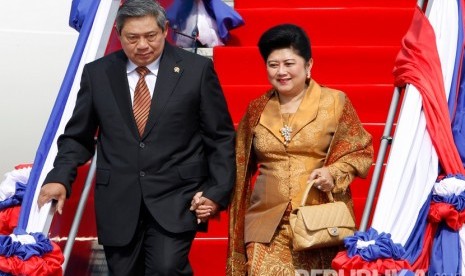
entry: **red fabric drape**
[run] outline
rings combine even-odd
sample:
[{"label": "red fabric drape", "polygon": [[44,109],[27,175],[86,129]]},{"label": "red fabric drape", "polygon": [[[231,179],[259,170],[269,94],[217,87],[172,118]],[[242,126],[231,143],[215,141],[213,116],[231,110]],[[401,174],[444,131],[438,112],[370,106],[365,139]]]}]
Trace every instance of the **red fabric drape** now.
[{"label": "red fabric drape", "polygon": [[[376,272],[380,275],[389,275],[385,273],[390,273],[404,269],[410,270],[411,268],[410,264],[404,260],[395,260],[391,258],[382,259],[378,259],[370,262],[363,260],[361,256],[357,255],[351,258],[347,257],[346,250],[338,253],[332,262],[332,267],[339,272],[343,271],[344,275],[364,275],[362,271],[369,272]],[[360,273],[355,273],[357,271]]]},{"label": "red fabric drape", "polygon": [[[438,155],[444,174],[464,174],[465,172],[452,135],[451,123],[445,91],[441,65],[438,54],[434,30],[428,19],[417,6],[414,13],[411,25],[402,42],[402,47],[396,59],[393,73],[395,77],[395,86],[402,87],[408,84],[414,85],[421,94],[427,129]],[[423,240],[423,249],[415,262],[411,266],[411,270],[428,270],[434,236],[440,220],[445,220],[450,227],[454,229],[460,228],[465,220],[465,213],[456,211],[453,207],[447,204],[433,203],[430,209],[429,217]],[[333,267],[337,269],[343,269],[345,273],[351,269],[377,269],[379,273],[387,269],[399,270],[408,267],[408,263],[397,262],[391,259],[381,260],[370,262],[363,261],[359,255],[349,259],[345,251],[339,253],[333,261]]]},{"label": "red fabric drape", "polygon": [[431,137],[434,146],[436,150],[441,164],[446,174],[464,174],[465,172],[459,155],[452,136],[451,124],[447,102],[445,95],[442,71],[435,40],[436,40],[434,31],[428,20],[421,10],[417,7],[415,10],[411,26],[402,41],[402,48],[397,57],[395,63],[394,73],[396,86],[401,87],[407,84],[413,84],[421,94],[424,111],[427,123],[427,129]]},{"label": "red fabric drape", "polygon": [[17,224],[20,212],[20,206],[18,205],[19,206],[15,206],[4,209],[0,211],[0,235],[8,235],[12,233],[14,228],[18,225]]},{"label": "red fabric drape", "polygon": [[441,202],[432,202],[430,208],[428,218],[432,223],[438,223],[444,221],[449,227],[455,231],[458,231],[463,225],[465,221],[465,211],[457,211],[453,205],[447,203]]},{"label": "red fabric drape", "polygon": [[13,275],[17,275],[40,276],[62,276],[63,274],[62,267],[60,266],[64,263],[64,258],[60,248],[58,245],[52,242],[53,248],[51,252],[47,253],[42,256],[34,256],[29,259],[25,261],[15,256],[10,257],[0,256],[0,271]]},{"label": "red fabric drape", "polygon": [[428,222],[424,233],[423,242],[423,247],[420,254],[417,259],[412,265],[412,270],[416,271],[417,270],[422,270],[424,271],[428,270],[429,266],[432,247],[433,243],[434,235],[436,232],[437,228],[437,224],[433,224],[430,222]]}]

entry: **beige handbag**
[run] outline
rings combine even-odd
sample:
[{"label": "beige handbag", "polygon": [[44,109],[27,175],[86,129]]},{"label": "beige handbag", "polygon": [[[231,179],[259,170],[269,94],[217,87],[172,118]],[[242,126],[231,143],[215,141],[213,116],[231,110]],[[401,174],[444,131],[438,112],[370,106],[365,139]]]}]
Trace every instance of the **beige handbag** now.
[{"label": "beige handbag", "polygon": [[315,180],[308,183],[307,187],[300,205],[297,209],[292,210],[290,217],[290,223],[293,234],[293,250],[298,251],[339,245],[343,243],[343,239],[354,234],[355,227],[355,223],[349,210],[344,202],[335,202],[331,192],[326,192],[330,202],[324,204],[305,206],[309,191],[315,182]]}]

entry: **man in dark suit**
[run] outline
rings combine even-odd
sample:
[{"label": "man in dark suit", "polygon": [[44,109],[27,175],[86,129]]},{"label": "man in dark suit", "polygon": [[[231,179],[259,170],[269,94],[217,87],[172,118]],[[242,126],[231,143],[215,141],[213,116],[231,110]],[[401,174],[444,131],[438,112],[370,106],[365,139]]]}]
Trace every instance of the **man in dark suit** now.
[{"label": "man in dark suit", "polygon": [[[193,275],[188,259],[188,253],[200,221],[204,221],[228,206],[235,173],[234,140],[235,136],[234,129],[220,85],[211,60],[170,45],[166,40],[168,25],[163,7],[152,0],[127,0],[118,10],[116,25],[123,49],[86,65],[83,70],[80,89],[73,114],[58,141],[58,152],[53,168],[47,175],[38,200],[39,207],[52,200],[57,200],[56,209],[61,214],[65,199],[70,195],[77,167],[87,162],[97,149],[97,164],[95,194],[95,206],[99,241],[103,246],[111,275]],[[140,80],[139,67],[147,68],[148,73],[144,78],[150,95],[148,116],[133,110]],[[140,123],[140,116],[147,122]]]}]

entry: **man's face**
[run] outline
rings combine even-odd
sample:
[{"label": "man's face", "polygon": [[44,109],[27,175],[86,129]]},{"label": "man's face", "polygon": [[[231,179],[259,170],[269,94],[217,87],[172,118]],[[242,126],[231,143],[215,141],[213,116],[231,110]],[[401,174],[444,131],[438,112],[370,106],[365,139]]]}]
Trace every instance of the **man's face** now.
[{"label": "man's face", "polygon": [[145,16],[143,17],[137,17],[127,18],[121,30],[120,39],[123,50],[130,60],[138,66],[145,66],[156,60],[161,54],[164,48],[165,40],[167,33],[167,22],[166,24],[164,33],[162,30],[157,24],[155,17],[151,16]]}]

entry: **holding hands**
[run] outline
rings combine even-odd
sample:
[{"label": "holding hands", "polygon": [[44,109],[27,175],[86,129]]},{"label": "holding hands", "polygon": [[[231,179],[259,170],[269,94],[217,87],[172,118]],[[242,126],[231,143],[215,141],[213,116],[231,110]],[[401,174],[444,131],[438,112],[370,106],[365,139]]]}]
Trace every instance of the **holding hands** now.
[{"label": "holding hands", "polygon": [[315,179],[316,179],[315,186],[318,189],[323,192],[327,192],[332,190],[335,186],[333,178],[330,173],[328,168],[327,167],[324,167],[313,170],[308,179],[309,182]]},{"label": "holding hands", "polygon": [[197,192],[194,196],[191,202],[191,205],[190,210],[195,212],[197,219],[198,223],[202,222],[206,222],[211,218],[218,214],[219,209],[219,205],[213,201],[207,198],[202,196],[203,192]]}]

